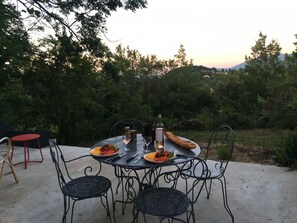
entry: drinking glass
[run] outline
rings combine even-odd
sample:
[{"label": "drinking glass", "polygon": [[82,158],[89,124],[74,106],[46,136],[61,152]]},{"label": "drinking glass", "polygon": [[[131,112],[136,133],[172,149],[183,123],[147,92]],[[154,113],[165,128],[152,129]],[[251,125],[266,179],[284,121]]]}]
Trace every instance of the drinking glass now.
[{"label": "drinking glass", "polygon": [[122,140],[123,142],[126,146],[124,149],[124,151],[129,151],[130,150],[127,146],[127,145],[131,140],[131,135],[130,134],[126,134],[126,133],[122,136]]},{"label": "drinking glass", "polygon": [[149,136],[143,135],[143,141],[145,145],[144,153],[145,151],[145,153],[149,151],[148,148],[149,145],[152,141],[152,136]]}]

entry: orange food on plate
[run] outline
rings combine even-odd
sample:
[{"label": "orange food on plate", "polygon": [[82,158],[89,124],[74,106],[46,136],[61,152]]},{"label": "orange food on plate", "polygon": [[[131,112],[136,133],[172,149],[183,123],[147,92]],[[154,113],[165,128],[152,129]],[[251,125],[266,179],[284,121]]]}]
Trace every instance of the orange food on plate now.
[{"label": "orange food on plate", "polygon": [[167,161],[169,158],[165,156],[163,156],[161,157],[156,158],[156,156],[154,160],[157,161]]},{"label": "orange food on plate", "polygon": [[166,161],[171,158],[173,157],[173,153],[165,150],[163,150],[161,151],[156,153],[154,159],[156,161]]},{"label": "orange food on plate", "polygon": [[118,148],[115,146],[111,144],[106,144],[101,147],[96,147],[92,150],[92,154],[95,155],[110,155],[118,152]]},{"label": "orange food on plate", "polygon": [[92,149],[91,153],[94,155],[101,155],[100,148],[102,147],[96,147]]},{"label": "orange food on plate", "polygon": [[115,153],[117,152],[112,150],[108,150],[106,151],[102,151],[101,153],[102,155],[106,155]]}]

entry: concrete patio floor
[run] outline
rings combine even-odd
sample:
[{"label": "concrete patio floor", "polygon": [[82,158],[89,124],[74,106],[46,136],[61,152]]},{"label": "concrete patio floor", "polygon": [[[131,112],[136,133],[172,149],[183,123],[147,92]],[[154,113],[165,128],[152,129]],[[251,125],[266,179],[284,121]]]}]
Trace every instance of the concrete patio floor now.
[{"label": "concrete patio floor", "polygon": [[[297,171],[290,171],[286,168],[282,168],[274,166],[231,162],[227,170],[226,174],[228,185],[228,193],[229,205],[235,217],[235,222],[242,223],[297,223]],[[15,166],[16,171],[20,182],[16,185],[12,174],[4,175],[0,184],[0,223],[38,223],[47,222],[52,223],[61,222],[63,210],[63,197],[58,185],[56,173],[52,162],[50,156],[48,147],[44,147],[43,151],[45,159],[42,163],[29,163],[26,170],[23,164]],[[211,197],[207,201],[205,191],[203,191],[195,208],[196,222],[206,223],[231,222],[231,218],[224,209],[219,182],[214,182]],[[109,222],[103,209],[101,204],[98,199],[91,199],[77,202],[75,206],[74,222],[92,223],[99,222]],[[89,154],[89,148],[74,147],[68,146],[61,146],[65,156],[69,159],[85,154]],[[132,218],[131,211],[131,205],[127,206],[125,215],[121,214],[119,204],[115,212],[117,222],[131,222]],[[111,179],[114,187],[116,186],[117,182],[111,166],[103,165],[102,175],[106,176]],[[23,160],[23,148],[16,147],[14,152],[13,163]],[[39,151],[35,149],[30,149],[30,155],[32,159],[40,159]],[[91,158],[84,159],[87,163],[97,166],[98,162]],[[79,161],[77,167],[78,170],[80,165]],[[150,222],[156,222],[152,218]],[[8,168],[3,171],[7,172]]]}]

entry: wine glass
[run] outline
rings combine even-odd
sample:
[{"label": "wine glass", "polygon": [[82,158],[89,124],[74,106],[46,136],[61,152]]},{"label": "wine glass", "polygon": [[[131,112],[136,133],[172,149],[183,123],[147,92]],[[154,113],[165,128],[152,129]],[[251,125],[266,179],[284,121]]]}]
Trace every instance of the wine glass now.
[{"label": "wine glass", "polygon": [[149,144],[152,142],[152,136],[143,135],[143,141],[145,145],[144,153],[145,151],[145,153],[149,151],[148,148]]},{"label": "wine glass", "polygon": [[130,134],[126,134],[126,133],[122,136],[122,140],[125,145],[126,145],[124,149],[124,151],[129,151],[130,150],[127,146],[127,145],[131,140],[131,135]]}]

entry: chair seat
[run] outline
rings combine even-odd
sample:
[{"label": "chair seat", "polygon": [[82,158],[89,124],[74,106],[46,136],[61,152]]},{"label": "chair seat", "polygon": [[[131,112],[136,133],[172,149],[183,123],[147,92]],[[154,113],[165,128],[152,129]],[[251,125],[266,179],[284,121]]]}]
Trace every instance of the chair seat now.
[{"label": "chair seat", "polygon": [[222,167],[221,169],[219,168],[221,164],[220,162],[212,160],[206,160],[206,163],[208,167],[209,172],[210,170],[210,174],[209,178],[217,178],[221,177],[222,174],[224,169]]},{"label": "chair seat", "polygon": [[193,168],[188,169],[184,171],[183,172],[184,175],[195,177],[199,177],[202,179],[212,179],[219,178],[222,176],[223,172],[223,167],[222,169],[218,168],[220,167],[220,162],[219,162],[212,160],[206,160],[206,162],[208,169],[208,175],[206,178],[206,174],[202,174],[201,171],[202,171],[201,167],[195,167],[195,173],[193,173]]},{"label": "chair seat", "polygon": [[94,197],[98,197],[107,192],[111,186],[111,181],[105,177],[101,176],[84,176],[72,180],[70,181],[62,187],[62,192],[66,195],[74,198],[81,199],[85,199]]},{"label": "chair seat", "polygon": [[164,188],[151,188],[141,191],[136,200],[136,209],[144,213],[156,216],[171,217],[180,215],[186,212],[189,206],[190,202],[189,198],[182,192],[172,188]]}]

